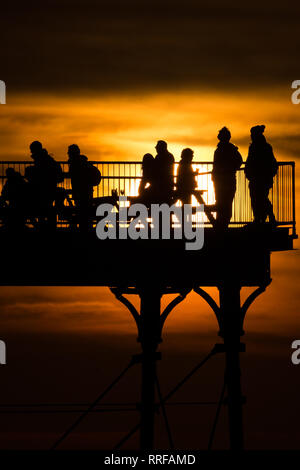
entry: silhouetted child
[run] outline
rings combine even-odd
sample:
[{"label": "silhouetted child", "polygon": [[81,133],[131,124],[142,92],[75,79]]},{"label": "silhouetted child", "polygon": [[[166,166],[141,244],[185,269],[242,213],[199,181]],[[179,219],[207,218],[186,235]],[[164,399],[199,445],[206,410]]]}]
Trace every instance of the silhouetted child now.
[{"label": "silhouetted child", "polygon": [[143,156],[142,165],[142,178],[138,190],[139,197],[139,201],[147,205],[151,203],[153,199],[153,184],[155,177],[155,158],[150,154],[148,153]]},{"label": "silhouetted child", "polygon": [[177,191],[177,198],[181,200],[183,204],[190,204],[193,191],[195,190],[197,186],[196,177],[198,172],[193,170],[192,166],[192,162],[194,154],[193,150],[189,148],[185,148],[181,154],[181,159],[179,163],[177,175],[177,181],[176,185]]}]

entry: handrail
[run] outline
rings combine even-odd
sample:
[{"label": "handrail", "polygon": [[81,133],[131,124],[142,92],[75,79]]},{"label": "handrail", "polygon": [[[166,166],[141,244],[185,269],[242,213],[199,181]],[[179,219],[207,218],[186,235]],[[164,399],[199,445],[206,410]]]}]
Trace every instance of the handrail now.
[{"label": "handrail", "polygon": [[[112,190],[117,190],[118,194],[129,196],[134,196],[138,194],[138,186],[142,173],[142,161],[126,161],[91,160],[89,161],[99,168],[102,174],[102,180],[99,186],[94,188],[94,197],[106,197],[111,195]],[[292,230],[293,235],[296,236],[295,182],[295,162],[289,161],[278,162],[279,167],[278,172],[274,180],[273,188],[270,192],[270,199],[272,202],[276,219],[280,225],[289,226]],[[235,197],[233,203],[233,209],[230,225],[235,226],[240,226],[248,223],[253,220],[248,182],[245,176],[244,169],[245,161],[237,175],[237,188]],[[205,203],[212,206],[215,202],[214,193],[214,185],[211,176],[213,161],[202,161],[196,160],[192,162],[193,166],[200,170],[200,174],[197,176],[198,188],[205,190]],[[26,160],[4,160],[0,161],[0,191],[6,179],[5,171],[7,167],[12,167],[24,174],[26,167],[33,164],[32,159]],[[66,175],[64,181],[58,185],[70,191],[71,189],[71,183],[70,178]],[[68,160],[60,160],[61,167],[66,174],[68,170]],[[209,224],[205,217],[202,223]],[[175,170],[178,166],[179,162],[175,162]],[[193,205],[197,205],[196,200]]]}]

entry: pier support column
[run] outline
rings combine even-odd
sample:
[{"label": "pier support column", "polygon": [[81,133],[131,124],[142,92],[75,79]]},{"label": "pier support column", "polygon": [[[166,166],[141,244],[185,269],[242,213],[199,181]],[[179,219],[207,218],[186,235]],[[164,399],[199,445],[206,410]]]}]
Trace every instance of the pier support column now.
[{"label": "pier support column", "polygon": [[226,364],[225,369],[225,377],[227,392],[227,398],[229,425],[230,450],[242,450],[244,445],[243,428],[243,411],[242,413],[243,399],[241,389],[241,380],[240,359],[239,355],[242,346],[240,342],[241,326],[240,285],[237,283],[225,283],[219,288],[220,298],[220,312],[222,320],[224,345],[225,349]]},{"label": "pier support column", "polygon": [[140,446],[141,450],[152,450],[154,446],[154,428],[155,406],[156,363],[158,357],[157,348],[161,340],[160,335],[161,330],[160,325],[161,295],[160,288],[154,287],[144,289],[140,291],[141,308],[140,313],[140,339],[142,350],[142,360],[141,358],[142,370],[141,399],[141,417]]},{"label": "pier support column", "polygon": [[[112,287],[111,291],[120,302],[128,308],[136,323],[138,331],[138,340],[141,344],[142,354],[135,355],[133,358],[135,363],[141,363],[142,368],[140,413],[141,419],[138,428],[140,428],[140,446],[141,450],[152,450],[154,447],[154,421],[156,409],[155,408],[155,389],[158,385],[156,370],[156,361],[161,359],[161,355],[157,350],[159,344],[162,340],[161,337],[164,324],[166,320],[175,307],[184,300],[192,288],[186,288],[179,290],[170,289],[153,283],[149,285],[141,286],[134,288],[126,288]],[[165,294],[170,294],[179,293],[165,308],[161,314],[161,297]],[[123,294],[134,294],[139,296],[140,300],[140,314],[135,307]]]}]

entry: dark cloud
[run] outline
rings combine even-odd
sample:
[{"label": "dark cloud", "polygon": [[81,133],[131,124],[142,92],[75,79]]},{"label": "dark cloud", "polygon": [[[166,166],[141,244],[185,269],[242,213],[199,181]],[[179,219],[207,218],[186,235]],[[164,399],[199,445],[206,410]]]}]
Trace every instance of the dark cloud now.
[{"label": "dark cloud", "polygon": [[62,92],[80,90],[145,90],[210,87],[220,89],[254,88],[258,86],[267,87],[276,84],[288,84],[299,77],[299,67],[297,59],[300,42],[298,27],[299,3],[291,2],[277,6],[269,0],[263,3],[256,0],[249,5],[236,6],[236,2],[211,1],[207,2],[170,0],[160,1],[114,0],[108,1],[56,1],[41,2],[9,3],[2,7],[0,24],[2,40],[1,63],[1,79],[6,80],[9,90]]}]

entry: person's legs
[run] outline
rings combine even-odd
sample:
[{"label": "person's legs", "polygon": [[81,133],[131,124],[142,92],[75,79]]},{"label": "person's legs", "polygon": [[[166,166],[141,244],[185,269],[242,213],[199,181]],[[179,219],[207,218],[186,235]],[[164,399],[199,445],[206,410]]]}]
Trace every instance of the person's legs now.
[{"label": "person's legs", "polygon": [[215,186],[215,192],[217,215],[216,220],[217,226],[223,228],[227,228],[230,222],[232,215],[232,205],[236,189],[236,185],[235,182],[225,181],[219,181]]},{"label": "person's legs", "polygon": [[236,184],[234,183],[230,184],[230,183],[226,185],[226,188],[224,192],[224,223],[226,224],[226,228],[229,224],[232,216],[232,207],[236,189]]},{"label": "person's legs", "polygon": [[222,191],[222,186],[220,181],[215,180],[214,183],[215,198],[216,220],[219,225],[221,218],[222,220],[222,199],[223,199],[222,195],[223,189]]},{"label": "person's legs", "polygon": [[90,198],[83,198],[77,201],[78,218],[80,231],[84,232],[89,231],[92,227],[91,206],[92,202]]},{"label": "person's legs", "polygon": [[250,181],[249,186],[250,196],[251,200],[251,204],[255,223],[259,223],[262,222],[262,211],[261,207],[262,203],[262,198],[260,185]]},{"label": "person's legs", "polygon": [[269,192],[271,188],[266,188],[266,195],[265,193],[266,201],[266,214],[269,218],[269,222],[274,224],[275,222],[276,224],[276,219],[274,214],[273,207],[272,203],[269,198]]},{"label": "person's legs", "polygon": [[261,222],[264,223],[265,223],[268,215],[269,204],[268,195],[269,190],[265,187],[261,187],[260,189],[261,199]]},{"label": "person's legs", "polygon": [[261,207],[261,222],[265,223],[267,218],[268,217],[269,217],[269,221],[272,223],[276,222],[275,217],[273,211],[273,207],[271,202],[268,197],[270,188],[265,186],[261,186],[260,190],[261,198],[260,209]]}]

